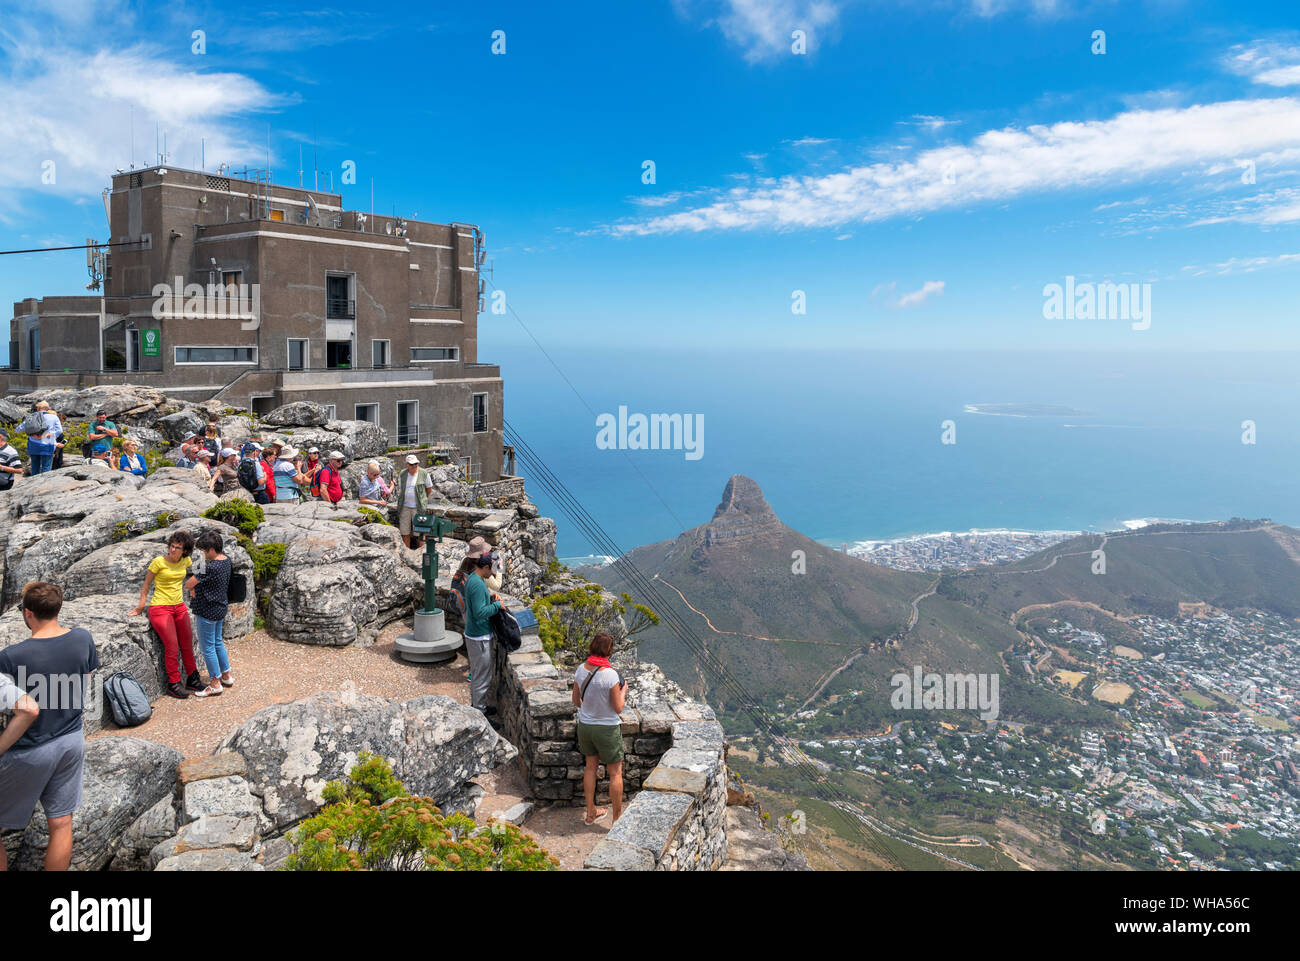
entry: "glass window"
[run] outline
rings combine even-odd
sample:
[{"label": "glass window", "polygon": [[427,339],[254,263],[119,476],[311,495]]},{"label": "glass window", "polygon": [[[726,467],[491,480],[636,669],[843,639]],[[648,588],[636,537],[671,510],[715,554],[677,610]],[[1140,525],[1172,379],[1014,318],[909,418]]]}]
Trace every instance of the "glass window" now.
[{"label": "glass window", "polygon": [[372,366],[378,368],[388,367],[389,347],[389,340],[372,340]]},{"label": "glass window", "polygon": [[411,348],[411,362],[430,361],[453,361],[458,359],[458,348]]},{"label": "glass window", "polygon": [[257,347],[175,347],[175,364],[255,364]]},{"label": "glass window", "polygon": [[306,369],[308,360],[308,351],[309,341],[305,339],[289,339],[288,344],[288,369],[293,370],[301,370]]},{"label": "glass window", "polygon": [[488,430],[488,422],[487,405],[488,395],[485,393],[477,393],[472,396],[473,402],[473,432],[484,432]]},{"label": "glass window", "polygon": [[378,404],[357,404],[355,407],[354,419],[374,423],[378,422]]},{"label": "glass window", "polygon": [[419,429],[418,401],[397,403],[397,445],[413,445],[418,443]]}]

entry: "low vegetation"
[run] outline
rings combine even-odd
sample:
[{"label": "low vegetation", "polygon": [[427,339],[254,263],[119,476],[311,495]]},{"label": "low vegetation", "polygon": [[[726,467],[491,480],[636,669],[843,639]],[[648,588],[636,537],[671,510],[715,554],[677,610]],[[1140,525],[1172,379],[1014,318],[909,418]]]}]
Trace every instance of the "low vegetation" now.
[{"label": "low vegetation", "polygon": [[265,515],[260,505],[239,499],[221,500],[202,514],[206,518],[221,521],[235,527],[246,536],[251,536],[259,525],[264,521]]},{"label": "low vegetation", "polygon": [[659,623],[660,617],[647,606],[633,602],[629,594],[623,593],[613,602],[608,602],[599,584],[585,582],[568,589],[544,595],[531,605],[539,624],[539,637],[546,652],[565,663],[586,658],[592,637],[601,632],[613,633],[621,643]]},{"label": "low vegetation", "polygon": [[287,871],[348,871],[371,870],[400,871],[554,871],[560,863],[517,827],[500,822],[482,826],[463,814],[444,816],[431,797],[410,796],[386,759],[363,751],[346,781],[330,781],[321,792],[327,806],[320,813],[302,824],[292,836],[296,849],[281,868]]}]

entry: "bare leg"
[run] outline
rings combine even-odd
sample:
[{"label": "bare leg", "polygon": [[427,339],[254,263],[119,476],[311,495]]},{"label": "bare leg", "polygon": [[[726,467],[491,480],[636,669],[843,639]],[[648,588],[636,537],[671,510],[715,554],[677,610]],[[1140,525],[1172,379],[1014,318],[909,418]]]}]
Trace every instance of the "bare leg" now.
[{"label": "bare leg", "polygon": [[610,782],[610,795],[613,812],[611,823],[616,822],[621,814],[623,803],[623,791],[622,760],[607,766]]},{"label": "bare leg", "polygon": [[585,758],[585,767],[583,781],[586,806],[586,817],[588,821],[594,820],[596,815],[595,794],[599,756],[593,755]]},{"label": "bare leg", "polygon": [[48,820],[49,832],[49,844],[45,855],[45,871],[65,871],[69,868],[73,845],[72,814]]}]

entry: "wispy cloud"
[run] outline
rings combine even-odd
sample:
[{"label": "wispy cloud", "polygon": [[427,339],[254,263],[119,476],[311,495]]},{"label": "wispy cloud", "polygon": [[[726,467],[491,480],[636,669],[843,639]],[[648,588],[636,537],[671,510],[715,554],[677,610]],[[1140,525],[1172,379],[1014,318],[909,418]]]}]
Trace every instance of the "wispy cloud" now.
[{"label": "wispy cloud", "polygon": [[932,296],[941,296],[945,293],[946,281],[927,281],[917,290],[902,295],[896,302],[895,307],[904,308],[918,305],[924,302]]},{"label": "wispy cloud", "polygon": [[1109,119],[988,130],[967,143],[900,152],[902,159],[851,167],[831,174],[749,179],[740,186],[715,191],[709,202],[649,219],[612,225],[608,230],[620,236],[715,230],[818,228],[924,214],[1037,193],[1136,183],[1158,175],[1201,172],[1208,164],[1220,164],[1294,147],[1300,127],[1300,99],[1279,98],[1233,101],[1164,109],[1125,111]]},{"label": "wispy cloud", "polygon": [[1288,40],[1277,39],[1261,40],[1233,47],[1225,58],[1224,65],[1230,71],[1247,77],[1256,83],[1278,87],[1300,85],[1300,40]]},{"label": "wispy cloud", "polygon": [[801,30],[805,33],[808,52],[812,52],[829,39],[833,39],[843,0],[674,0],[674,6],[679,16],[717,26],[729,42],[742,50],[745,61],[756,63],[791,55],[794,30]]},{"label": "wispy cloud", "polygon": [[1236,273],[1248,273],[1267,268],[1281,266],[1300,266],[1300,253],[1274,255],[1245,258],[1233,258],[1216,264],[1183,266],[1183,271],[1195,276],[1212,274],[1225,275]]}]

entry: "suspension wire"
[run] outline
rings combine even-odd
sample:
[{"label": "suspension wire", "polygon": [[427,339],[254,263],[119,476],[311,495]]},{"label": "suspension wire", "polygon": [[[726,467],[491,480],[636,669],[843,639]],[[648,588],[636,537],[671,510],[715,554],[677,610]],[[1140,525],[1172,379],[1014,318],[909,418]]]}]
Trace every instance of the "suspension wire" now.
[{"label": "suspension wire", "polygon": [[758,729],[777,741],[819,798],[844,817],[868,848],[902,871],[903,866],[873,829],[864,830],[863,823],[836,804],[851,804],[853,800],[834,787],[826,784],[821,774],[798,746],[781,743],[789,738],[729,670],[708,648],[650,581],[626,556],[621,549],[510,423],[505,421],[505,433],[521,460],[566,515],[589,539],[594,547],[615,558],[612,565],[639,593],[656,606],[662,620],[688,651],[718,679],[725,693],[731,694]]}]

